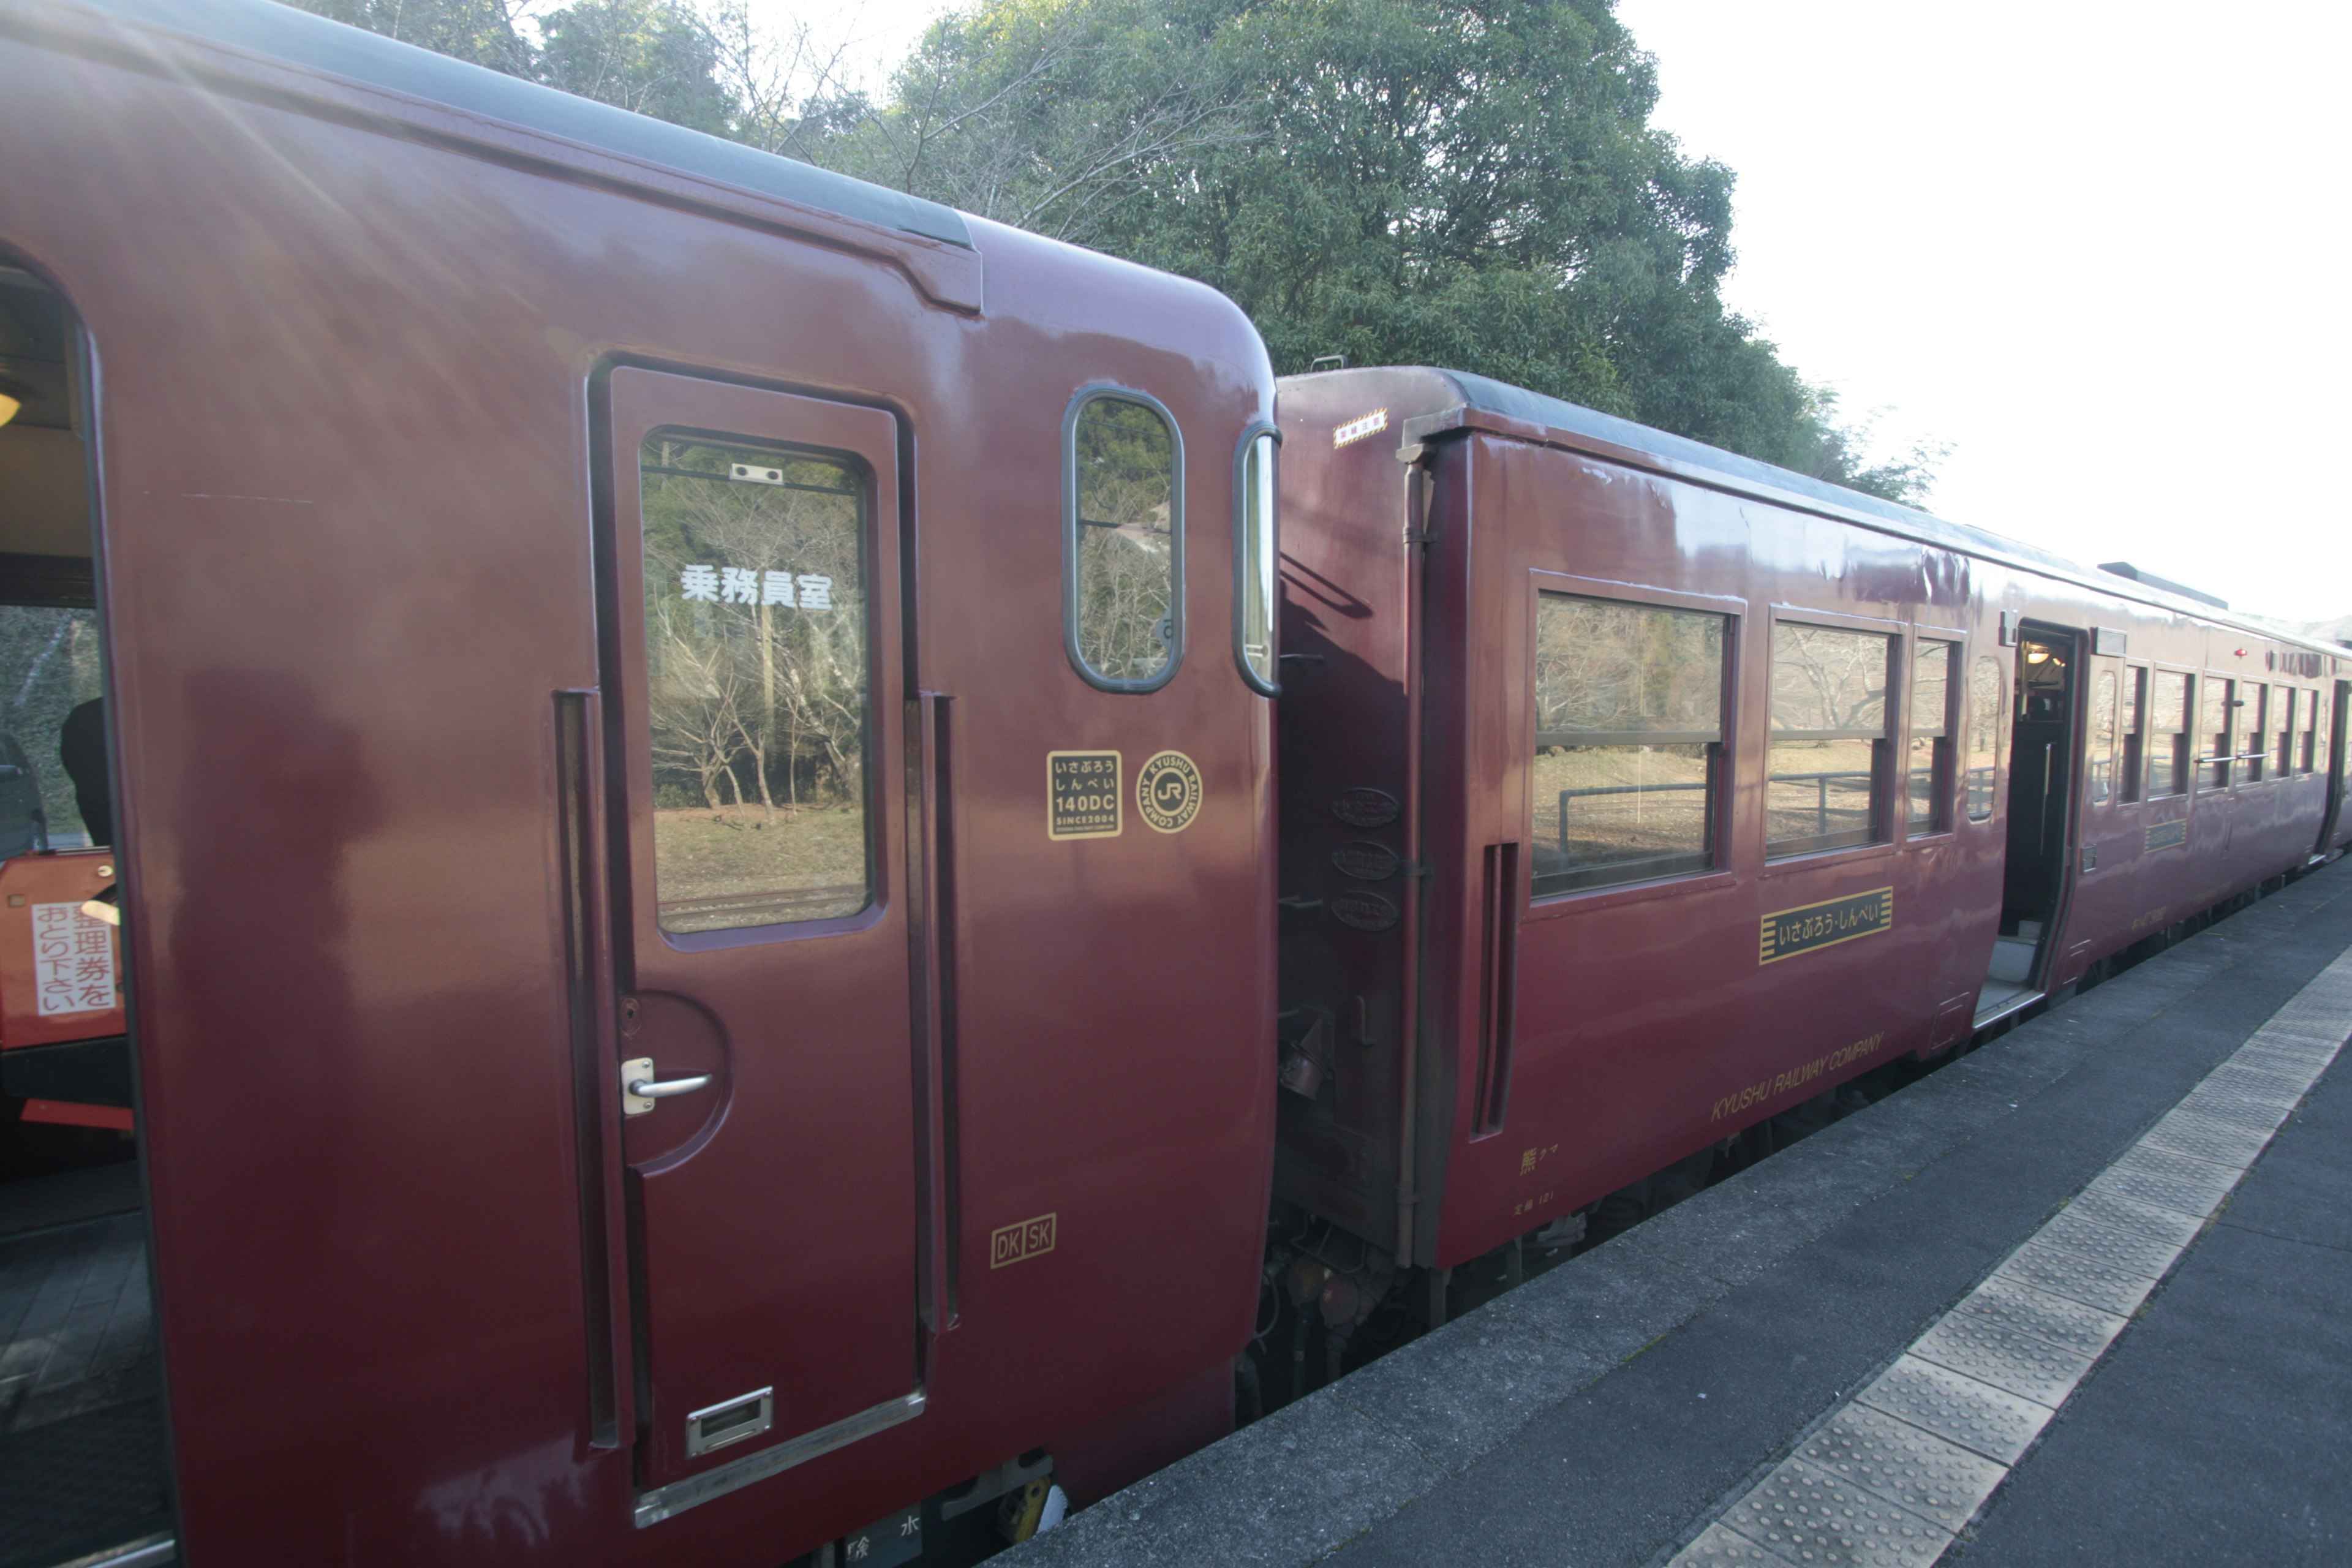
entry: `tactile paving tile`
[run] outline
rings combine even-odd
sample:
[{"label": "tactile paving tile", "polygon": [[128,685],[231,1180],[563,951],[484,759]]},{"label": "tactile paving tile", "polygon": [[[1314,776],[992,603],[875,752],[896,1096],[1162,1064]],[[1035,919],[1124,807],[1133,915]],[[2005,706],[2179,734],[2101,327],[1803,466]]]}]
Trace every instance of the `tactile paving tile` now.
[{"label": "tactile paving tile", "polygon": [[1668,1568],[1788,1568],[1790,1560],[1741,1536],[1718,1522],[1710,1525],[1707,1530],[1675,1556]]},{"label": "tactile paving tile", "polygon": [[2278,1072],[2284,1076],[2315,1079],[2335,1055],[2335,1047],[2284,1036],[2253,1039],[2231,1057],[2232,1066]]},{"label": "tactile paving tile", "polygon": [[1798,1447],[1798,1458],[1846,1481],[1897,1503],[1954,1533],[1967,1524],[2007,1472],[2001,1464],[1866,1406],[1848,1405]]},{"label": "tactile paving tile", "polygon": [[2005,1465],[2013,1465],[2053,1413],[2042,1406],[1906,1353],[1856,1397],[1859,1403],[1920,1427]]},{"label": "tactile paving tile", "polygon": [[2144,1140],[2109,1166],[2109,1173],[2142,1173],[2190,1184],[2200,1183],[2224,1192],[2234,1186],[2245,1173],[2242,1165],[2225,1163],[2171,1150],[2155,1147]]},{"label": "tactile paving tile", "polygon": [[2091,1366],[2092,1358],[1975,1315],[1950,1312],[1914,1342],[1910,1353],[2055,1410]]},{"label": "tactile paving tile", "polygon": [[2217,1188],[2209,1183],[2183,1182],[2144,1170],[2123,1170],[2112,1167],[2091,1183],[2088,1193],[2111,1194],[2140,1203],[2168,1209],[2201,1221],[2219,1206],[2228,1188]]},{"label": "tactile paving tile", "polygon": [[2202,1219],[2168,1208],[2139,1202],[2109,1190],[2092,1188],[2084,1191],[2066,1205],[2062,1214],[2079,1214],[2117,1229],[2154,1237],[2185,1247],[2204,1226]]},{"label": "tactile paving tile", "polygon": [[1782,1463],[1726,1512],[1722,1521],[1740,1534],[1769,1547],[1794,1563],[1804,1564],[1855,1565],[1859,1568],[1927,1568],[1951,1542],[1950,1533],[1906,1510],[1800,1459]]},{"label": "tactile paving tile", "polygon": [[2235,1089],[2256,1098],[2267,1098],[2284,1107],[2291,1107],[2308,1090],[2313,1075],[2301,1070],[2289,1071],[2273,1064],[2256,1061],[2241,1061],[2233,1058],[2215,1069],[2206,1081],[2221,1089]]},{"label": "tactile paving tile", "polygon": [[1957,1311],[1989,1321],[2095,1360],[2127,1324],[2126,1317],[2040,1289],[2011,1278],[1996,1275],[1984,1281],[1958,1305]]},{"label": "tactile paving tile", "polygon": [[2154,1286],[2155,1280],[2139,1273],[2115,1268],[2037,1239],[2029,1240],[1996,1270],[1995,1274],[2129,1318]]},{"label": "tactile paving tile", "polygon": [[2274,1132],[2292,1108],[2273,1096],[2254,1096],[2241,1089],[2215,1085],[2208,1079],[2179,1104],[2218,1122],[2266,1133]]},{"label": "tactile paving tile", "polygon": [[2178,1109],[2157,1124],[2147,1135],[2147,1146],[2187,1153],[2202,1159],[2243,1168],[2251,1164],[2267,1144],[2272,1134],[2267,1131],[2258,1131],[2200,1112],[2185,1114]]},{"label": "tactile paving tile", "polygon": [[2101,1223],[2095,1215],[2063,1212],[2036,1233],[2040,1240],[2125,1272],[2143,1275],[2151,1279],[2161,1278],[2178,1258],[2183,1248],[2169,1241]]}]

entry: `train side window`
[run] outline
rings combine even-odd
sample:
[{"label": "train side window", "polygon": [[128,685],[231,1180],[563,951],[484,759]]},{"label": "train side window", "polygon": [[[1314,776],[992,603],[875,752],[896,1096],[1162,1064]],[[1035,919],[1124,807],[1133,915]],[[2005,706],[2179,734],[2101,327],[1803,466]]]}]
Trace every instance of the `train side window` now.
[{"label": "train side window", "polygon": [[1066,651],[1080,674],[1093,685],[1117,691],[1147,691],[1161,686],[1171,677],[1181,655],[1183,509],[1181,445],[1175,422],[1164,406],[1142,393],[1090,387],[1074,398],[1065,422],[1065,584]]},{"label": "train side window", "polygon": [[1278,556],[1276,465],[1278,436],[1268,428],[1245,435],[1237,465],[1235,609],[1236,656],[1245,681],[1262,695],[1277,696],[1277,658],[1275,646]]},{"label": "train side window", "polygon": [[2266,775],[2270,717],[2269,689],[2265,684],[2250,682],[2242,687],[2244,696],[2239,716],[2244,721],[2242,746],[2237,760],[2243,765],[2243,780],[2248,783],[2261,782]]},{"label": "train side window", "polygon": [[2189,786],[2188,760],[2189,752],[2189,677],[2184,672],[2156,670],[2153,675],[2148,747],[2147,795],[2152,799],[2185,794]]},{"label": "train side window", "polygon": [[1552,593],[1539,595],[1537,619],[1532,891],[1538,897],[1703,871],[1717,863],[1717,802],[1722,778],[1727,616]]},{"label": "train side window", "polygon": [[2310,693],[2310,709],[2305,735],[2302,771],[2307,773],[2326,770],[2328,766],[2329,730],[2332,705],[2328,692],[2323,689]]},{"label": "train side window", "polygon": [[2297,689],[2279,684],[2273,689],[2273,733],[2276,736],[2274,763],[2277,776],[2284,778],[2294,773],[2298,712],[2296,703]]},{"label": "train side window", "polygon": [[2120,764],[2115,783],[2116,796],[2125,801],[2137,801],[2143,790],[2147,673],[2146,667],[2127,666],[2123,672],[2121,704],[2122,741]]},{"label": "train side window", "polygon": [[2115,758],[2117,745],[2117,679],[2113,669],[2099,670],[2095,685],[2092,721],[2092,753],[2088,771],[2089,800],[2096,805],[2112,799]]},{"label": "train side window", "polygon": [[663,931],[684,933],[836,918],[863,910],[872,899],[866,763],[869,719],[865,569],[866,483],[846,463],[805,453],[656,430],[640,452],[656,913]]},{"label": "train side window", "polygon": [[1887,837],[1880,780],[1885,775],[1889,737],[1888,676],[1893,640],[1889,636],[1792,622],[1775,624],[1772,659],[1771,734],[1768,760],[1766,854],[1773,858],[1879,841]]},{"label": "train side window", "polygon": [[1908,776],[1908,837],[1915,838],[1945,832],[1950,829],[1953,724],[1952,705],[1958,694],[1953,674],[1958,652],[1957,644],[1921,638],[1914,648]]},{"label": "train side window", "polygon": [[2235,731],[2237,681],[2208,674],[2202,678],[2202,703],[2198,739],[2200,745],[2206,748],[2198,757],[2197,788],[2206,792],[2228,787],[2231,778],[2232,737]]},{"label": "train side window", "polygon": [[1979,657],[1972,668],[1969,694],[1968,764],[1965,783],[1966,814],[1970,822],[1989,821],[1995,810],[1999,771],[2005,754],[2009,732],[2002,696],[2001,661],[1990,654]]}]

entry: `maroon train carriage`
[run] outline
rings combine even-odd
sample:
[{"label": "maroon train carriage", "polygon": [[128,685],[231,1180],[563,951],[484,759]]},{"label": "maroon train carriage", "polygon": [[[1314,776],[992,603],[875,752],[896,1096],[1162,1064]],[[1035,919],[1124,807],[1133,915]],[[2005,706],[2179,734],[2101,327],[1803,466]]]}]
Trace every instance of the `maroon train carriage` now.
[{"label": "maroon train carriage", "polygon": [[[113,768],[121,918],[167,1433],[141,1369],[140,1229],[73,1317],[31,1323],[39,1281],[93,1268],[84,1229],[0,1237],[0,1305],[11,1345],[61,1343],[38,1390],[0,1382],[6,1462],[127,1478],[111,1499],[62,1482],[6,1521],[10,1549],[58,1558],[173,1531],[188,1563],[774,1563],[845,1535],[878,1563],[1016,1494],[1034,1521],[1048,1469],[1080,1503],[1228,1428],[1234,1359],[1253,1333],[1272,1157],[1274,936],[1270,485],[1272,369],[1248,321],[1213,291],[253,0],[8,0],[0,9],[0,368],[20,409],[0,433],[4,685],[43,693],[22,749],[53,775],[59,713],[101,694]],[[125,1149],[121,1131],[73,1129],[11,1215]]]},{"label": "maroon train carriage", "polygon": [[1281,762],[1283,1081],[1276,1186],[1285,1214],[1339,1227],[1309,1242],[1291,1284],[1342,1342],[1399,1279],[1435,1283],[1420,1314],[1443,1314],[1444,1271],[1530,1233],[1564,1241],[1600,1198],[1682,1163],[1694,1178],[1732,1135],[1903,1058],[1927,1058],[2070,985],[2137,941],[2342,847],[2347,658],[2186,597],[1484,378],[1425,369],[1360,369],[1283,381]]}]

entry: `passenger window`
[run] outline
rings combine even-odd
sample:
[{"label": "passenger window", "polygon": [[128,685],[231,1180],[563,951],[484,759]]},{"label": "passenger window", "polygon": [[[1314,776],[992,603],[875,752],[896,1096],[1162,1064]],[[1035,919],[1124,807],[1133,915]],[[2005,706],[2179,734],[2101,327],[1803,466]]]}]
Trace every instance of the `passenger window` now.
[{"label": "passenger window", "polygon": [[2325,771],[2329,765],[2330,731],[2333,704],[2330,694],[2325,688],[2311,693],[2311,710],[2304,744],[2303,772]]},{"label": "passenger window", "polygon": [[1276,437],[1269,431],[1247,438],[1242,454],[1238,481],[1235,631],[1237,657],[1246,680],[1264,695],[1277,695],[1275,626],[1278,547],[1276,520]]},{"label": "passenger window", "polygon": [[866,764],[869,720],[864,544],[866,488],[858,472],[837,459],[657,430],[641,447],[640,462],[657,921],[665,931],[685,933],[836,918],[861,910],[872,899]]},{"label": "passenger window", "polygon": [[2243,764],[2245,782],[2260,782],[2265,775],[2269,726],[2268,687],[2261,683],[2247,683],[2242,688],[2245,694],[2241,717],[2244,720],[2243,744],[2237,759]]},{"label": "passenger window", "polygon": [[2092,721],[2092,753],[2088,769],[2089,798],[2093,804],[2105,803],[2112,798],[2114,768],[2117,737],[2117,685],[2116,673],[2111,669],[2101,669],[2095,683]]},{"label": "passenger window", "polygon": [[2142,794],[2145,743],[2147,681],[2148,673],[2146,668],[2133,666],[2124,669],[2121,704],[2122,753],[2116,781],[2117,797],[2126,801],[2137,801]]},{"label": "passenger window", "polygon": [[93,609],[24,605],[0,605],[0,676],[12,698],[5,730],[0,730],[0,858],[41,850],[111,845],[112,836],[106,770],[100,637]]},{"label": "passenger window", "polygon": [[2198,786],[2201,792],[2223,788],[2230,784],[2236,682],[2209,674],[2202,678],[2203,699],[2199,740],[2206,749],[2199,756]]},{"label": "passenger window", "polygon": [[2005,722],[2000,661],[1991,655],[1980,656],[1972,668],[1969,696],[1968,765],[1965,784],[1967,818],[1979,823],[1990,819],[1994,814],[1999,770],[2004,758],[2009,730]]},{"label": "passenger window", "polygon": [[1547,593],[1538,599],[1532,889],[1542,896],[1706,870],[1716,863],[1715,826],[1723,745],[1727,616]]},{"label": "passenger window", "polygon": [[2296,689],[2280,684],[2273,689],[2271,732],[2276,736],[2274,761],[2277,775],[2283,778],[2294,773],[2297,731]]},{"label": "passenger window", "polygon": [[1150,690],[1169,679],[1181,651],[1180,564],[1182,521],[1180,446],[1172,421],[1156,405],[1130,395],[1082,394],[1067,423],[1066,606],[1068,651],[1082,675],[1095,684],[1115,690]]},{"label": "passenger window", "polygon": [[2149,799],[2175,795],[2187,792],[2189,744],[2188,710],[2189,677],[2182,672],[2157,670],[2153,675],[2147,793]]},{"label": "passenger window", "polygon": [[1767,856],[1784,857],[1876,841],[1886,837],[1877,781],[1884,775],[1888,726],[1887,683],[1892,640],[1888,636],[1781,621],[1774,628],[1771,726],[1767,793]]},{"label": "passenger window", "polygon": [[1950,826],[1952,722],[1951,705],[1956,694],[1952,673],[1958,651],[1955,644],[1922,639],[1914,651],[1908,771],[1908,837],[1916,837],[1948,831]]}]

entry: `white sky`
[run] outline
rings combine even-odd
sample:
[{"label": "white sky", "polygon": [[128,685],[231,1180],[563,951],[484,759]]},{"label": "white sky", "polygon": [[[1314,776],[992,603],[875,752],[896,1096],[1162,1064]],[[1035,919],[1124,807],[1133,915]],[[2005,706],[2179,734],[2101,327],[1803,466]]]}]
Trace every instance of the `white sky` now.
[{"label": "white sky", "polygon": [[[1664,97],[1655,123],[1738,173],[1733,237],[1740,258],[1726,292],[1807,378],[1836,387],[1850,418],[1876,414],[1879,447],[1897,452],[1924,437],[1953,446],[1927,504],[1944,516],[2028,540],[2088,563],[2120,559],[2225,597],[2239,608],[2299,621],[2352,613],[2352,511],[2335,473],[2352,411],[2352,330],[2341,302],[2352,134],[2352,7],[2307,0],[2251,0],[2227,8],[2083,0],[1977,0],[1969,5],[1853,0],[1619,0],[1619,15],[1657,60]],[[824,26],[851,29],[869,59],[896,58],[942,7],[929,0],[866,0],[827,14]],[[793,0],[754,0],[772,16],[799,10]]]}]

